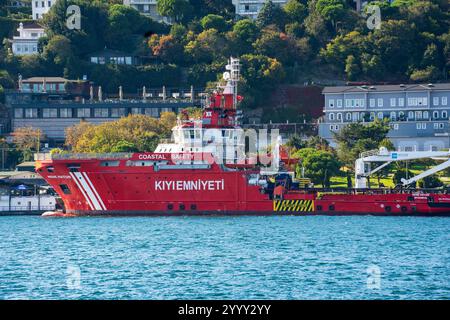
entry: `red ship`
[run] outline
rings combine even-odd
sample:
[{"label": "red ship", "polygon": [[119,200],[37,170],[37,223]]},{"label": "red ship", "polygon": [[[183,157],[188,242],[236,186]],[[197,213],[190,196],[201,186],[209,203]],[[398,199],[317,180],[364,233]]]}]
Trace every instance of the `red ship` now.
[{"label": "red ship", "polygon": [[[155,152],[127,154],[54,154],[51,159],[38,159],[36,170],[58,193],[64,204],[64,213],[55,213],[55,216],[73,216],[182,215],[372,215],[395,216],[450,216],[450,194],[446,191],[371,189],[360,185],[358,189],[336,189],[332,190],[308,188],[288,169],[295,163],[280,147],[278,138],[265,145],[267,158],[271,167],[262,167],[258,160],[257,153],[249,153],[242,139],[242,130],[238,124],[239,114],[236,107],[241,98],[237,93],[237,85],[239,78],[239,60],[231,58],[224,76],[226,84],[208,97],[201,120],[191,120],[183,113],[173,131],[174,143],[160,144]],[[360,161],[357,180],[365,179],[365,163]],[[403,155],[377,155],[400,159]],[[450,159],[438,168],[445,168],[446,164],[450,165]],[[450,153],[440,153],[443,158]]]}]

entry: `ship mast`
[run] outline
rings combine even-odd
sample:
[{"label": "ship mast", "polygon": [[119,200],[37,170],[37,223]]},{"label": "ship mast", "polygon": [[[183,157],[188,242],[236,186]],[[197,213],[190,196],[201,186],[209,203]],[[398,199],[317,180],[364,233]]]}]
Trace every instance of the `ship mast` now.
[{"label": "ship mast", "polygon": [[229,62],[226,66],[226,70],[228,71],[223,74],[223,79],[227,81],[227,88],[229,85],[232,89],[233,99],[233,109],[237,109],[238,97],[238,83],[240,80],[240,59],[231,57],[229,60]]}]

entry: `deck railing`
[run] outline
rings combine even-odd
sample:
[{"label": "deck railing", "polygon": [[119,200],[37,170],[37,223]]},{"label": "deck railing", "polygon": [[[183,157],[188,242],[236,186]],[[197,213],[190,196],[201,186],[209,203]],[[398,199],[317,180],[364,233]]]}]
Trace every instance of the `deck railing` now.
[{"label": "deck railing", "polygon": [[34,156],[35,161],[56,160],[89,160],[93,159],[100,160],[105,160],[116,159],[114,160],[123,159],[130,159],[134,153],[57,153],[53,154],[47,153],[36,153]]}]

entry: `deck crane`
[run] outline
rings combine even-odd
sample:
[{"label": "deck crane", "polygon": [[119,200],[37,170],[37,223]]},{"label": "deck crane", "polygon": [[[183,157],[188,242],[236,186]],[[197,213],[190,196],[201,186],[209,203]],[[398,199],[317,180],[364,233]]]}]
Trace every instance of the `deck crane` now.
[{"label": "deck crane", "polygon": [[[362,153],[355,163],[355,173],[356,189],[363,189],[367,188],[368,181],[368,177],[392,163],[398,161],[404,161],[422,159],[430,159],[444,161],[440,164],[416,176],[409,179],[402,179],[402,185],[406,187],[421,179],[436,173],[450,167],[450,151],[426,151],[400,152],[394,152],[388,151],[384,146],[378,150],[374,150]],[[374,162],[384,163],[372,170],[370,164]]]}]

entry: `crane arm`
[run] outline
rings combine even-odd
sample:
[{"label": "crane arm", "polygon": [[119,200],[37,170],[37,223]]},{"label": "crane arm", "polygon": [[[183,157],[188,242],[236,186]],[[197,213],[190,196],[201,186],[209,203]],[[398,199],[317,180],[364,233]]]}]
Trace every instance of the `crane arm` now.
[{"label": "crane arm", "polygon": [[441,164],[430,169],[408,180],[404,179],[401,180],[404,186],[406,186],[418,181],[419,180],[426,177],[434,174],[445,169],[450,167],[450,159],[445,162],[441,163]]}]

